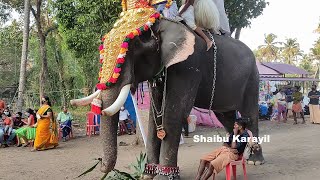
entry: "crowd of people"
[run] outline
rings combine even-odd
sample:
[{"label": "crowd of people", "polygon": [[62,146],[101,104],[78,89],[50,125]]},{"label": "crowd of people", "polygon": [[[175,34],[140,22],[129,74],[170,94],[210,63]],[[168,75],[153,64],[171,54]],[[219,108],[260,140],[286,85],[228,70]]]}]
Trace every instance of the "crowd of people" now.
[{"label": "crowd of people", "polygon": [[278,92],[278,90],[269,95],[267,99],[269,106],[271,110],[270,116],[278,122],[287,122],[287,118],[289,111],[291,111],[294,119],[294,124],[298,124],[297,120],[299,116],[302,120],[302,124],[306,123],[305,118],[306,111],[310,112],[310,122],[313,123],[320,124],[320,112],[319,103],[320,93],[317,89],[317,85],[312,85],[311,90],[305,98],[301,90],[301,86],[293,86],[295,87],[288,86],[282,87]]},{"label": "crowd of people", "polygon": [[73,118],[71,114],[68,110],[66,106],[62,107],[62,112],[59,113],[56,120],[55,120],[49,97],[45,96],[41,100],[41,107],[34,110],[30,108],[26,109],[24,113],[20,112],[15,113],[15,115],[12,115],[9,108],[5,104],[4,100],[0,100],[0,112],[1,116],[0,125],[0,141],[1,147],[7,147],[16,145],[18,147],[25,147],[29,146],[32,141],[33,144],[33,151],[40,150],[44,150],[54,148],[59,145],[59,128],[62,133],[62,138],[64,142],[72,129],[71,125]]}]

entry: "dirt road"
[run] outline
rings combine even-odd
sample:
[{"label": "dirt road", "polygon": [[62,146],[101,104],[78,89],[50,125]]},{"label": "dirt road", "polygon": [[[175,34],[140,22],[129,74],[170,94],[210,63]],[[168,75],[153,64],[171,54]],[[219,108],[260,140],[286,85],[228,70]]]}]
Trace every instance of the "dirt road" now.
[{"label": "dirt road", "polygon": [[[293,125],[293,121],[289,120],[286,124],[267,121],[260,122],[260,135],[270,135],[271,142],[262,144],[266,164],[258,166],[247,165],[248,180],[285,180],[316,179],[320,179],[320,125],[313,125],[308,122],[304,126],[303,124]],[[94,164],[94,159],[102,156],[101,143],[100,145],[99,136],[89,138],[82,136],[79,136],[67,142],[61,142],[57,149],[39,152],[30,152],[30,148],[14,147],[4,148],[0,149],[0,179],[39,180],[54,180],[73,179],[86,170]],[[181,145],[179,152],[179,165],[181,169],[181,179],[190,180],[194,179],[198,167],[199,157],[215,148],[219,147],[222,143],[194,143],[193,138],[185,139],[185,144]],[[128,171],[128,165],[134,162],[140,151],[144,151],[144,147],[126,146],[119,147],[117,169]],[[190,136],[197,134],[212,135],[220,133],[224,135],[224,131],[201,127],[197,127],[197,131]],[[97,169],[92,172],[81,179],[89,180],[102,178],[102,174]],[[119,141],[122,141],[130,143],[134,137],[126,135],[118,137]],[[239,166],[237,172],[238,175],[237,179],[243,179],[242,174],[242,170]],[[219,174],[217,179],[225,179],[224,171]]]}]

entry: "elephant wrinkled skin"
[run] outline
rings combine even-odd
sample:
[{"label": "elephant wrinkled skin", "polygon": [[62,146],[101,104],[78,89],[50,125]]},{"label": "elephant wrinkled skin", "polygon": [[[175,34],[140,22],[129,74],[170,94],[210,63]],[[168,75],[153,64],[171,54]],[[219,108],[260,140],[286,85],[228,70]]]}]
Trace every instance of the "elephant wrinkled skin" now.
[{"label": "elephant wrinkled skin", "polygon": [[[151,109],[150,110],[147,144],[147,162],[157,164],[168,167],[177,167],[177,156],[182,128],[182,123],[188,116],[193,106],[209,109],[213,79],[213,62],[214,53],[213,49],[206,51],[206,43],[192,31],[181,23],[173,22],[165,19],[157,20],[152,29],[153,33],[149,32],[133,39],[129,45],[129,50],[117,84],[110,89],[103,92],[103,108],[107,108],[114,102],[118,95],[121,88],[128,84],[132,86],[131,90],[134,91],[138,83],[148,80],[152,80],[154,76],[160,72],[164,66],[167,72],[167,77],[164,112],[163,118],[156,118],[158,125],[163,119],[163,126],[167,136],[161,141],[156,135],[156,126],[154,122],[154,116]],[[258,106],[259,76],[254,56],[251,50],[243,43],[230,37],[214,35],[214,39],[217,46],[217,67],[215,92],[213,102],[213,108],[221,122],[229,133],[232,132],[235,116],[235,111],[239,110],[243,117],[251,118],[251,122],[249,128],[253,133],[254,136],[258,136]],[[104,116],[101,122],[104,153],[102,172],[110,172],[113,168],[116,162],[117,154],[117,134],[118,112],[110,117]],[[157,86],[152,88],[152,95],[156,107],[159,112],[161,107],[164,89],[164,83],[163,79],[156,82]],[[154,174],[149,174],[149,178],[155,176],[155,179],[168,179],[167,177]],[[256,159],[263,161],[262,152]]]}]

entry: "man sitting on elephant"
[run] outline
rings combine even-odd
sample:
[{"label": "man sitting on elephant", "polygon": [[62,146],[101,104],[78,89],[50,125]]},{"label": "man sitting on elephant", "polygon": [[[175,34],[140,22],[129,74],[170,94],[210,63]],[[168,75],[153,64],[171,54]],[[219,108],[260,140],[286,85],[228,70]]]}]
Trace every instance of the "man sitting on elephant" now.
[{"label": "man sitting on elephant", "polygon": [[[238,159],[240,155],[242,155],[246,147],[247,143],[248,142],[241,142],[242,138],[248,139],[249,135],[246,129],[247,125],[247,121],[244,119],[239,118],[234,124],[234,127],[233,132],[229,137],[229,141],[224,143],[223,146],[206,155],[201,158],[196,180],[204,179],[204,180],[208,179],[213,173],[213,180],[215,175],[216,174],[217,174],[225,168],[230,162]],[[203,174],[206,167],[208,168],[208,169],[205,174]]]},{"label": "man sitting on elephant", "polygon": [[156,8],[159,13],[165,15],[163,16],[169,19],[175,19],[178,14],[178,8],[177,4],[175,0],[149,0],[150,4]]}]

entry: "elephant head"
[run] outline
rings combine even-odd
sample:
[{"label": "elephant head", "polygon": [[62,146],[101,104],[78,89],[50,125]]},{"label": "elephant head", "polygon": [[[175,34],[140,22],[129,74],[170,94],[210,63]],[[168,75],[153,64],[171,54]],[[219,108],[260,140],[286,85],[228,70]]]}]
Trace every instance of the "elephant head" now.
[{"label": "elephant head", "polygon": [[168,68],[172,65],[185,60],[194,53],[195,37],[192,31],[188,30],[183,24],[163,19],[159,20],[156,20],[152,26],[142,33],[137,33],[140,34],[131,38],[127,47],[128,51],[126,52],[125,61],[121,67],[121,74],[116,82],[110,88],[103,90],[99,90],[85,98],[70,101],[72,105],[89,105],[94,98],[100,93],[101,94],[102,106],[104,109],[102,112],[103,117],[101,123],[101,134],[103,142],[103,148],[104,156],[102,164],[101,171],[107,173],[114,169],[117,157],[117,139],[118,117],[118,112],[125,101],[130,90],[135,90],[139,82],[142,82],[151,79],[164,68]]}]

